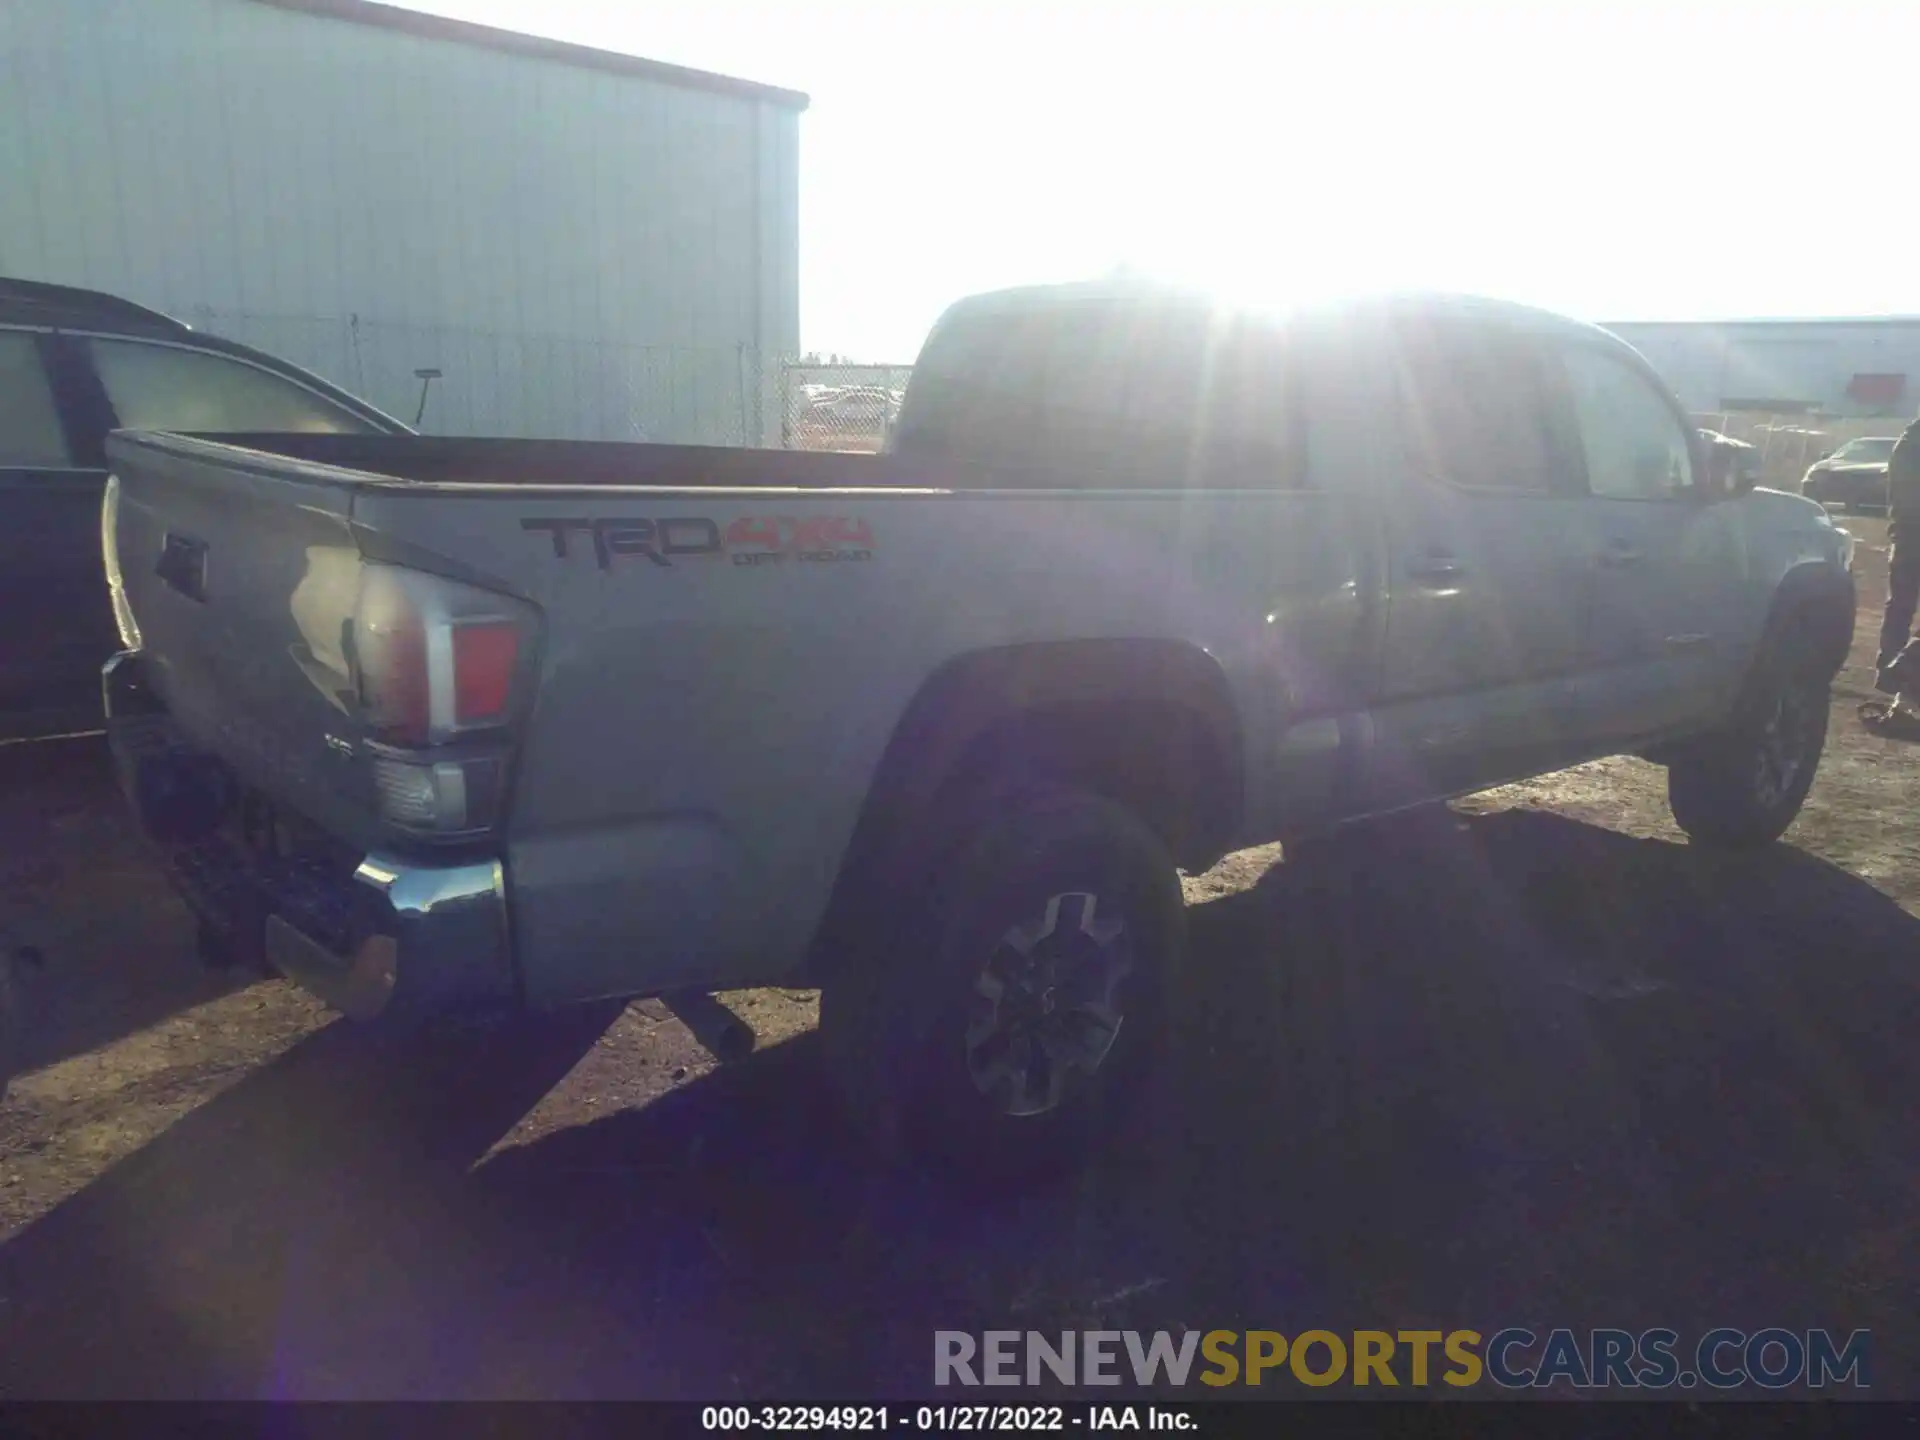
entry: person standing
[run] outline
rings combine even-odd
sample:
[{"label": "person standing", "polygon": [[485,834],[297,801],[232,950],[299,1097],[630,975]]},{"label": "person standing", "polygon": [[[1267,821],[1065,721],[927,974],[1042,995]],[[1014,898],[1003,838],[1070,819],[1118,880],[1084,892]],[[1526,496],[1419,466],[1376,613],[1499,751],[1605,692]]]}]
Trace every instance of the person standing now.
[{"label": "person standing", "polygon": [[1907,425],[1888,462],[1889,510],[1889,583],[1877,658],[1877,686],[1885,693],[1895,693],[1902,687],[1889,671],[1910,642],[1916,609],[1920,602],[1920,417]]}]

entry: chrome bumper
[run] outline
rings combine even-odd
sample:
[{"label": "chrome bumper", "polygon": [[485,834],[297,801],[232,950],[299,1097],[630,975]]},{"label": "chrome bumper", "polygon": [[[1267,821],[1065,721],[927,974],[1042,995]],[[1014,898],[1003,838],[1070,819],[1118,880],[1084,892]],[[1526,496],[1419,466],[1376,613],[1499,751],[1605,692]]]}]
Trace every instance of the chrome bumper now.
[{"label": "chrome bumper", "polygon": [[266,915],[263,930],[264,957],[278,971],[352,1019],[372,1019],[387,1010],[406,974],[410,1000],[437,999],[449,1005],[476,999],[508,1000],[511,994],[462,993],[454,978],[486,971],[509,974],[504,874],[498,861],[451,867],[425,867],[369,854],[355,870],[352,883],[381,898],[384,922],[345,953],[336,952],[277,912]]},{"label": "chrome bumper", "polygon": [[245,787],[222,762],[186,743],[139,680],[138,655],[122,655],[109,665],[105,684],[109,742],[121,787],[147,838],[160,850],[177,890],[205,929],[238,963],[271,967],[351,1017],[367,1020],[396,1009],[424,1013],[502,1008],[518,1004],[502,864],[496,859],[428,865],[374,852],[358,860],[297,858],[261,853],[235,837],[232,822]]}]

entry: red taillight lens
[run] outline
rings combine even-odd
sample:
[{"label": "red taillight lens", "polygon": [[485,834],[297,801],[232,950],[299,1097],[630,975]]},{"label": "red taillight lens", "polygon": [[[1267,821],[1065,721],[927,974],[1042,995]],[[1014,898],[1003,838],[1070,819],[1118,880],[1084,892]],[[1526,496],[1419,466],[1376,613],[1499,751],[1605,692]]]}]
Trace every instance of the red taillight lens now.
[{"label": "red taillight lens", "polygon": [[355,660],[364,718],[374,738],[402,746],[434,745],[510,723],[523,636],[530,634],[533,612],[521,602],[428,574],[386,565],[364,567],[354,628]]},{"label": "red taillight lens", "polygon": [[507,714],[519,651],[519,631],[513,622],[504,620],[478,620],[455,624],[451,634],[454,723],[462,728],[501,722]]}]

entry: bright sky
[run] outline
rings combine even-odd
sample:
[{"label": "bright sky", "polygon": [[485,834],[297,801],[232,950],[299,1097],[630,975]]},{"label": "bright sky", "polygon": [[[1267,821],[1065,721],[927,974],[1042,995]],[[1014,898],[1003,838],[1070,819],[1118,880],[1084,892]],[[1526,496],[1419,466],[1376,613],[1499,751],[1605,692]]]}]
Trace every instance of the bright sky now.
[{"label": "bright sky", "polygon": [[877,360],[910,359],[939,309],[963,293],[1027,281],[1096,276],[1123,264],[1284,300],[1352,288],[1433,286],[1502,295],[1593,319],[1920,312],[1920,201],[1911,186],[1920,111],[1911,77],[1920,56],[1920,3],[1556,0],[1516,4],[1149,0],[476,0],[406,0],[413,7],[806,90],[814,100],[801,122],[802,329],[805,347]]}]

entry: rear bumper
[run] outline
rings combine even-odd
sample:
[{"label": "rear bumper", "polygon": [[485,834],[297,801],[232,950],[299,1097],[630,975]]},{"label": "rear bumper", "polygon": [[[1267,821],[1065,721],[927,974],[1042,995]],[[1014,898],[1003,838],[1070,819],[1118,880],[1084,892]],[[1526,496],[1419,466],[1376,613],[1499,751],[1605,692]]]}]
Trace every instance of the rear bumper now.
[{"label": "rear bumper", "polygon": [[145,835],[161,851],[176,889],[212,937],[239,962],[271,967],[351,1017],[369,1019],[394,1011],[428,1013],[509,1007],[517,1003],[503,868],[498,859],[437,866],[381,854],[308,853],[288,855],[252,844],[238,831],[244,788],[222,761],[186,743],[145,685],[138,653],[126,652],[110,661],[102,677],[109,742],[119,783]]}]

